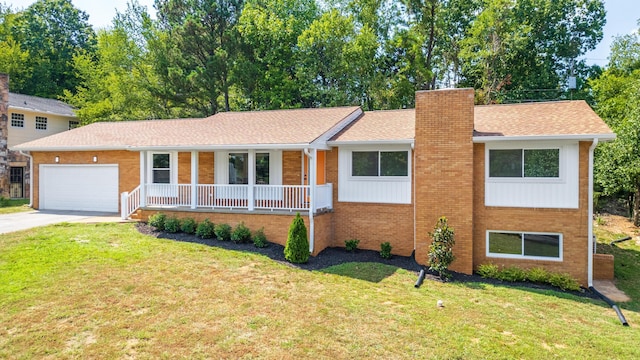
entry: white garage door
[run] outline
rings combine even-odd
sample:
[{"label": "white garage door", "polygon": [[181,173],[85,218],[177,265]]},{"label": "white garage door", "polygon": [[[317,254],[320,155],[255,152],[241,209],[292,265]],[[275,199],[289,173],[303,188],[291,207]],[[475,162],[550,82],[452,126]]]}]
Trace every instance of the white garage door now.
[{"label": "white garage door", "polygon": [[39,201],[40,209],[58,210],[98,211],[105,212],[118,212],[118,165],[39,165]]}]

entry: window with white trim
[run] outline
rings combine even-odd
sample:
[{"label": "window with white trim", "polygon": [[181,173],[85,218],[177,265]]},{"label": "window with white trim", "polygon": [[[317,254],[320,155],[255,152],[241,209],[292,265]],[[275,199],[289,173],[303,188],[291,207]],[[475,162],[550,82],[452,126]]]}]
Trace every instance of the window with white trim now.
[{"label": "window with white trim", "polygon": [[24,128],[24,114],[15,113],[11,113],[11,126],[13,127]]},{"label": "window with white trim", "polygon": [[40,130],[47,130],[47,118],[45,117],[36,116],[35,119],[35,129]]},{"label": "window with white trim", "polygon": [[71,120],[68,123],[68,129],[71,130],[77,128],[79,125],[79,121],[75,121]]},{"label": "window with white trim", "polygon": [[[249,184],[249,177],[248,170],[249,162],[248,153],[229,153],[228,157],[229,165],[229,184]],[[261,185],[268,185],[270,182],[270,153],[255,153],[255,172],[256,184]]]},{"label": "window with white trim", "polygon": [[395,177],[408,176],[408,151],[352,151],[351,175],[355,177]]},{"label": "window with white trim", "polygon": [[153,153],[152,156],[152,183],[159,184],[167,184],[171,183],[171,153]]},{"label": "window with white trim", "polygon": [[554,233],[520,232],[498,231],[487,231],[487,256],[492,257],[515,258],[546,260],[562,260],[562,234]]},{"label": "window with white trim", "polygon": [[551,148],[549,149],[489,149],[489,178],[560,178],[560,148]]}]

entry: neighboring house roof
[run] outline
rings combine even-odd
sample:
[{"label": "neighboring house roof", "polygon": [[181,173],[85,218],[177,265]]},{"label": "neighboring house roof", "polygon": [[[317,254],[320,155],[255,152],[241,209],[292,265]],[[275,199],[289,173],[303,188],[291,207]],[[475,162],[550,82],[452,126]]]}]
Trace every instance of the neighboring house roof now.
[{"label": "neighboring house roof", "polygon": [[70,105],[58,100],[38,97],[14,93],[9,92],[9,107],[15,109],[19,109],[39,112],[65,116],[76,117],[73,109]]},{"label": "neighboring house roof", "polygon": [[365,113],[353,123],[331,139],[331,143],[338,145],[343,144],[372,143],[396,143],[401,142],[412,143],[415,136],[415,109],[403,109],[401,110],[371,111]]},{"label": "neighboring house roof", "polygon": [[308,146],[317,140],[328,139],[361,114],[360,107],[338,107],[332,108],[278,110],[253,112],[232,112],[220,113],[204,119],[144,120],[146,121],[102,122],[96,123],[15,146],[15,150],[37,151],[42,150],[121,149],[197,149],[234,148],[279,148]]},{"label": "neighboring house roof", "polygon": [[612,139],[616,136],[610,129],[585,101],[580,100],[574,101],[563,101],[498,105],[475,106],[474,115],[474,141],[492,140],[514,138],[565,138],[582,139],[591,138]]}]

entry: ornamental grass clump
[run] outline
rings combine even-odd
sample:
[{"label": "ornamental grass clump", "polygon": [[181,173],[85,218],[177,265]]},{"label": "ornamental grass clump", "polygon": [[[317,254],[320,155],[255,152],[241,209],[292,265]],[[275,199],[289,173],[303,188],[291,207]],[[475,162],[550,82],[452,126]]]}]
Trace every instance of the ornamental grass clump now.
[{"label": "ornamental grass clump", "polygon": [[285,259],[290,262],[295,263],[306,263],[309,258],[309,245],[307,233],[307,229],[302,218],[299,213],[297,213],[288,231],[288,236],[284,252]]},{"label": "ornamental grass clump", "polygon": [[451,277],[448,271],[449,265],[454,261],[455,257],[453,253],[453,247],[455,243],[454,234],[454,229],[450,227],[447,222],[447,218],[443,216],[439,219],[434,228],[433,232],[429,234],[432,238],[432,242],[430,246],[428,255],[430,264],[429,269],[433,271],[436,271],[443,280]]}]

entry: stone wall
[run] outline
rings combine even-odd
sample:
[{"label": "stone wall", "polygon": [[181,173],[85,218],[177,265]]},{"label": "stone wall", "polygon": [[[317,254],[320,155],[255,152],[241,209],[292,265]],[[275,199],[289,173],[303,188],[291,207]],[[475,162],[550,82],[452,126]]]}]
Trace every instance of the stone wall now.
[{"label": "stone wall", "polygon": [[9,197],[9,177],[10,173],[9,168],[8,139],[8,127],[9,115],[8,111],[9,93],[9,75],[0,73],[0,197]]}]

